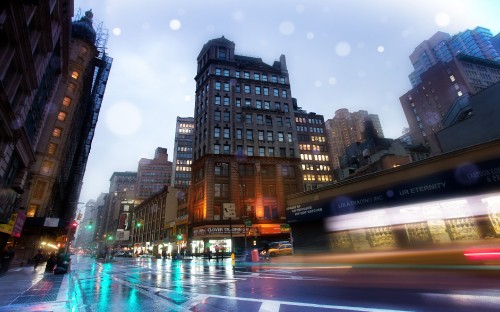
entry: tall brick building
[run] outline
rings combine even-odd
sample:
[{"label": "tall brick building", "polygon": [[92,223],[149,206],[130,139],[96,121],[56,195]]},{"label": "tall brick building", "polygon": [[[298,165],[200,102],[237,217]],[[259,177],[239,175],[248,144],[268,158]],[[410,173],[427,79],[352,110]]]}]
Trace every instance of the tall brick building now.
[{"label": "tall brick building", "polygon": [[282,239],[288,236],[285,220],[286,195],[301,191],[303,186],[290,83],[284,54],[272,66],[265,63],[259,58],[235,55],[235,44],[223,37],[210,41],[204,45],[197,59],[198,65],[196,80],[195,123],[192,174],[192,185],[189,200],[193,245],[205,248],[224,247],[226,251],[239,251],[246,245],[244,237],[251,236],[252,241]]}]

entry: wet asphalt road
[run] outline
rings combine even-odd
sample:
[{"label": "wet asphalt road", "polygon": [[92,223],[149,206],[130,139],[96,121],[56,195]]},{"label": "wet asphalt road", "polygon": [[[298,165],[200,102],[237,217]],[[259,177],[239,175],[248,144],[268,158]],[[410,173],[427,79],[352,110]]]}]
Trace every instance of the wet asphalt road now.
[{"label": "wet asphalt road", "polygon": [[89,257],[77,256],[73,260],[69,286],[70,299],[75,311],[204,311],[275,312],[310,311],[314,312],[333,311],[500,311],[500,284],[497,276],[478,272],[361,269],[345,267],[314,267],[297,264],[277,263],[254,264],[237,261],[234,268],[230,259],[218,262],[201,259],[185,260],[161,260],[146,258],[117,258],[111,262],[99,262]]}]

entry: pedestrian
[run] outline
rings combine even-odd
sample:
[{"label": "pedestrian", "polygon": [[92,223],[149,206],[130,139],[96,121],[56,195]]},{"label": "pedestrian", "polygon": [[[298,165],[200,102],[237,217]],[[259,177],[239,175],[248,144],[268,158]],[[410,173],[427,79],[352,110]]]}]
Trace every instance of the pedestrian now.
[{"label": "pedestrian", "polygon": [[55,266],[57,262],[57,258],[56,258],[55,254],[51,253],[49,256],[49,257],[46,264],[45,272],[51,272],[53,271]]},{"label": "pedestrian", "polygon": [[15,253],[11,245],[7,249],[2,252],[0,262],[0,273],[5,273],[8,271],[10,264],[13,259],[15,255]]},{"label": "pedestrian", "polygon": [[217,262],[219,261],[220,253],[220,248],[217,244],[215,247],[216,261]]},{"label": "pedestrian", "polygon": [[43,255],[42,250],[38,250],[38,253],[33,257],[34,269],[35,270],[42,261],[43,259]]}]

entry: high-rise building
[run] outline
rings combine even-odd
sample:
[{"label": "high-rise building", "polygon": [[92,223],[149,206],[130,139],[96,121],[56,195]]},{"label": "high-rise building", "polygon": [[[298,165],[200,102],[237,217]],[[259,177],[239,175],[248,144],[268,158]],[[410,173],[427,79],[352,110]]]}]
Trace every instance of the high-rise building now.
[{"label": "high-rise building", "polygon": [[299,150],[301,161],[301,165],[304,182],[304,190],[311,190],[334,182],[332,165],[330,160],[330,156],[324,119],[324,117],[315,113],[308,113],[295,105],[294,104],[295,122],[297,130],[297,140],[299,144]]},{"label": "high-rise building", "polygon": [[[35,32],[51,35],[59,34],[64,38],[68,36],[69,44],[63,45],[65,39],[55,41],[52,37],[41,40],[29,40],[29,44],[45,42],[56,42],[52,59],[47,61],[48,67],[30,102],[31,108],[22,110],[27,113],[24,126],[34,149],[34,157],[27,169],[23,193],[18,202],[19,208],[24,210],[27,218],[24,225],[22,239],[18,241],[19,247],[31,246],[42,237],[46,241],[64,243],[68,243],[68,225],[74,221],[87,161],[112,61],[106,53],[107,32],[100,27],[93,29],[93,12],[87,11],[83,17],[78,16],[69,29],[62,32],[57,23],[51,21],[60,20],[57,11],[69,9],[67,2],[59,2],[53,6],[38,5],[26,7],[24,13],[29,12],[28,28],[34,30],[33,36],[38,36]],[[46,31],[42,28],[29,26],[39,20],[45,18],[50,12],[52,15],[45,28],[55,32]],[[31,47],[31,51],[42,51],[42,47]],[[40,59],[38,55],[33,55],[36,62]]]},{"label": "high-rise building", "polygon": [[442,151],[435,134],[443,129],[443,118],[454,103],[462,97],[475,94],[500,81],[500,62],[459,54],[447,63],[439,63],[434,65],[421,75],[421,83],[399,98],[410,129],[413,144],[420,144],[430,149],[432,155],[439,155]]},{"label": "high-rise building", "polygon": [[177,117],[175,136],[172,175],[172,180],[171,184],[174,188],[187,190],[189,188],[191,180],[191,167],[193,156],[194,117]]},{"label": "high-rise building", "polygon": [[118,246],[127,246],[132,242],[131,237],[133,211],[135,204],[135,197],[136,193],[135,189],[137,182],[137,172],[130,172],[114,172],[110,179],[110,185],[109,192],[105,199],[103,217],[98,230],[101,234],[99,247],[101,248],[107,245]]},{"label": "high-rise building", "polygon": [[363,142],[365,135],[366,124],[369,120],[379,138],[383,138],[384,136],[381,124],[378,115],[370,114],[365,110],[361,110],[357,112],[350,112],[345,108],[336,110],[334,118],[326,120],[325,124],[330,153],[331,162],[334,170],[340,168],[339,158],[344,155],[347,147],[357,142]]},{"label": "high-rise building", "polygon": [[410,60],[415,70],[409,76],[413,88],[422,82],[420,76],[431,67],[441,62],[446,63],[450,62],[455,55],[463,54],[475,57],[498,61],[500,60],[500,50],[498,50],[499,41],[498,36],[494,37],[489,29],[481,27],[476,27],[475,29],[462,32],[452,36],[448,33],[438,32],[429,39],[424,41],[416,47],[414,51],[410,56]]},{"label": "high-rise building", "polygon": [[135,200],[140,201],[144,200],[157,193],[163,190],[165,186],[169,185],[171,183],[172,169],[172,163],[168,159],[167,149],[165,148],[158,147],[155,152],[154,159],[141,158],[138,165],[137,174],[137,183]]},{"label": "high-rise building", "polygon": [[[0,100],[0,178],[0,191],[2,195],[2,205],[0,205],[0,222],[5,223],[10,219],[25,215],[24,210],[19,211],[21,203],[16,198],[25,191],[30,164],[35,160],[35,153],[45,122],[52,95],[58,87],[62,77],[68,73],[68,53],[70,42],[71,18],[73,14],[73,0],[57,0],[51,5],[35,6],[22,1],[7,0],[2,2],[0,14]],[[18,236],[22,233],[10,233],[0,232],[0,248],[4,247],[11,235]]]},{"label": "high-rise building", "polygon": [[290,83],[284,54],[270,66],[258,58],[235,54],[235,44],[223,37],[207,42],[201,50],[197,59],[198,67],[196,78],[195,123],[191,188],[189,202],[193,241],[195,245],[213,248],[218,245],[228,251],[242,251],[249,235],[256,240],[282,239],[288,237],[285,216],[286,196],[303,190],[303,186]]}]

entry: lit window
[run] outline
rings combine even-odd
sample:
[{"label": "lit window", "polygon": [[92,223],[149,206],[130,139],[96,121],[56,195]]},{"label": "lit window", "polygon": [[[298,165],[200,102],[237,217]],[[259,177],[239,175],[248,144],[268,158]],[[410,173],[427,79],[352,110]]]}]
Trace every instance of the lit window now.
[{"label": "lit window", "polygon": [[69,97],[64,97],[62,104],[67,107],[69,107],[71,103],[72,99]]},{"label": "lit window", "polygon": [[45,175],[47,175],[51,174],[52,170],[53,164],[52,162],[45,160],[47,161],[43,161],[41,168],[41,173]]},{"label": "lit window", "polygon": [[52,136],[55,137],[60,137],[61,135],[62,130],[61,128],[57,128],[57,127],[53,129],[53,133]]},{"label": "lit window", "polygon": [[71,75],[72,78],[76,80],[77,78],[78,80],[79,73],[77,71],[73,71]]},{"label": "lit window", "polygon": [[462,91],[458,91],[457,94],[459,97],[463,95]]},{"label": "lit window", "polygon": [[65,121],[67,115],[68,114],[62,111],[61,110],[58,114],[57,119],[61,121]]},{"label": "lit window", "polygon": [[456,81],[455,80],[455,79],[454,75],[450,75],[450,77],[449,77],[452,82]]},{"label": "lit window", "polygon": [[38,207],[38,205],[30,204],[26,214],[26,217],[35,217],[36,211]]},{"label": "lit window", "polygon": [[55,154],[57,150],[58,145],[54,143],[49,143],[47,151],[48,156],[49,155],[55,155]]}]

